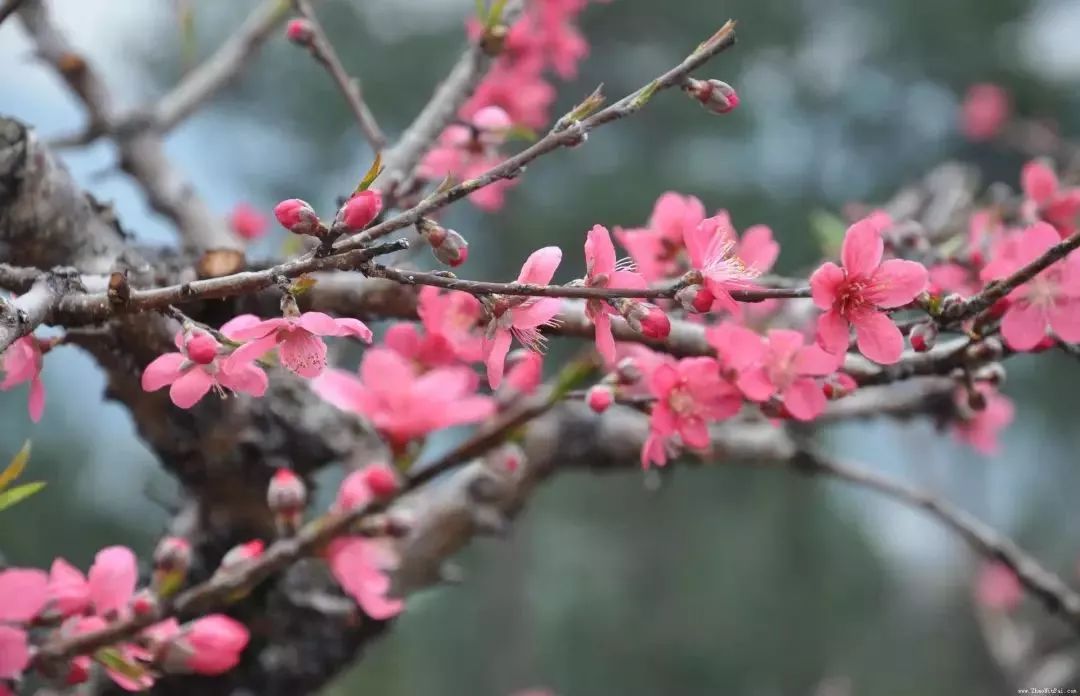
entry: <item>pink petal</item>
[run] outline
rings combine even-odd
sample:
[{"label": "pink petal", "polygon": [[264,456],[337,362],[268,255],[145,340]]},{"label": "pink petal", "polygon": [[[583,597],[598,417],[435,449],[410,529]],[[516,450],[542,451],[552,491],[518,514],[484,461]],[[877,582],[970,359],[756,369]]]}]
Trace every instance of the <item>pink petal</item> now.
[{"label": "pink petal", "polygon": [[179,352],[163,354],[154,360],[144,369],[141,380],[142,390],[150,392],[158,390],[176,381],[182,374],[181,367],[187,359]]},{"label": "pink petal", "polygon": [[794,365],[796,373],[804,375],[817,376],[824,376],[829,375],[838,370],[843,361],[843,355],[839,353],[832,354],[824,350],[819,345],[811,345],[800,348],[796,354]]},{"label": "pink petal", "polygon": [[561,310],[563,301],[559,298],[538,298],[534,301],[511,309],[513,320],[513,327],[521,329],[528,329],[548,324]]},{"label": "pink petal", "polygon": [[1024,165],[1021,172],[1021,186],[1026,196],[1037,203],[1041,204],[1046,202],[1054,196],[1060,186],[1055,172],[1040,161],[1034,160]]},{"label": "pink petal", "polygon": [[668,436],[672,435],[676,432],[678,423],[675,415],[671,408],[666,401],[658,401],[653,407],[650,417],[650,431],[659,435]]},{"label": "pink petal", "polygon": [[708,448],[710,441],[710,437],[706,423],[701,418],[693,418],[689,419],[684,419],[679,422],[678,431],[685,445],[691,448],[700,450]]},{"label": "pink petal", "polygon": [[1018,302],[1011,305],[1006,311],[1002,320],[1001,327],[1002,336],[1011,349],[1018,351],[1029,351],[1041,342],[1046,335],[1047,317],[1043,310],[1038,307],[1025,302]]},{"label": "pink petal", "polygon": [[236,392],[249,394],[256,397],[260,397],[264,395],[268,387],[268,379],[266,373],[259,367],[251,363],[233,363],[225,362],[218,374],[218,380],[222,386]]},{"label": "pink petal", "polygon": [[312,390],[321,398],[339,409],[359,413],[366,413],[370,398],[364,384],[354,373],[332,368],[326,370],[310,382]]},{"label": "pink petal", "polygon": [[560,248],[553,246],[548,246],[533,252],[527,259],[522,268],[517,280],[521,283],[547,285],[553,277],[555,272],[561,261],[562,253]]},{"label": "pink petal", "polygon": [[84,575],[76,568],[61,558],[56,558],[50,568],[48,592],[50,601],[56,610],[64,616],[82,613],[89,606],[89,586]]},{"label": "pink petal", "polygon": [[762,367],[757,367],[738,374],[736,384],[748,399],[760,402],[768,400],[775,393],[776,388],[769,378],[766,370]]},{"label": "pink petal", "polygon": [[322,312],[311,311],[301,314],[296,321],[297,325],[311,333],[320,336],[337,336],[339,331],[338,322],[334,318]]},{"label": "pink petal", "polygon": [[880,364],[891,364],[898,361],[903,351],[903,337],[898,328],[888,316],[883,313],[867,311],[859,313],[852,317],[852,323],[855,329],[858,349],[867,358]]},{"label": "pink petal", "polygon": [[630,271],[615,271],[610,274],[610,281],[607,287],[622,289],[643,289],[649,285],[641,273]]},{"label": "pink petal", "polygon": [[[421,344],[421,340],[418,328],[415,324],[407,322],[397,322],[390,326],[383,335],[382,344],[410,360],[418,360]],[[424,289],[432,287],[426,285]]]},{"label": "pink petal", "polygon": [[233,318],[220,327],[220,332],[230,339],[237,340],[243,340],[236,337],[236,332],[249,330],[258,325],[261,325],[263,320],[259,317],[253,314],[244,314]]},{"label": "pink petal", "polygon": [[400,612],[403,607],[403,602],[385,597],[389,584],[376,562],[376,558],[369,548],[374,542],[357,537],[335,540],[328,552],[328,559],[332,574],[347,594],[351,595],[368,615],[378,620],[384,620]]},{"label": "pink petal", "polygon": [[1056,301],[1048,310],[1048,319],[1051,329],[1058,338],[1068,343],[1080,343],[1080,300],[1073,299],[1065,301]]},{"label": "pink petal", "polygon": [[94,563],[87,574],[91,601],[97,614],[104,616],[114,611],[120,612],[126,609],[135,589],[137,581],[137,564],[135,555],[129,548],[122,546],[112,546],[103,549],[96,554]]},{"label": "pink petal", "polygon": [[492,339],[485,339],[484,344],[485,360],[489,385],[492,389],[496,389],[501,382],[505,366],[505,359],[510,347],[512,338],[509,330],[498,329]]},{"label": "pink petal", "polygon": [[673,192],[665,192],[657,199],[649,220],[649,228],[672,242],[680,242],[685,231],[694,229],[705,217],[705,209],[700,200],[692,196],[686,196]]},{"label": "pink petal", "polygon": [[282,364],[292,371],[302,377],[311,378],[318,376],[326,367],[327,346],[321,337],[315,335],[303,329],[291,331],[285,340],[279,345],[279,354]]},{"label": "pink petal", "polygon": [[210,389],[214,383],[214,379],[199,365],[189,370],[172,384],[170,391],[170,398],[176,406],[185,409],[192,408]]},{"label": "pink petal", "polygon": [[226,359],[226,363],[233,365],[251,363],[260,358],[278,345],[281,339],[281,335],[277,332],[271,332],[264,336],[255,340],[248,342],[235,349],[230,356]]},{"label": "pink petal", "polygon": [[369,327],[360,320],[353,318],[337,318],[338,331],[337,336],[352,336],[368,344],[372,343],[373,334]]},{"label": "pink petal", "polygon": [[366,388],[379,394],[394,394],[402,390],[411,388],[412,383],[415,378],[412,365],[403,357],[393,350],[382,348],[372,348],[365,352],[360,368],[361,377]]},{"label": "pink petal", "polygon": [[43,415],[45,404],[45,392],[42,380],[37,375],[30,381],[28,400],[28,412],[32,422],[36,423],[40,421]]},{"label": "pink petal", "polygon": [[738,256],[747,266],[755,269],[761,273],[766,273],[772,268],[780,252],[780,245],[774,240],[770,227],[763,225],[754,225],[746,230],[738,247]]},{"label": "pink petal", "polygon": [[772,329],[767,332],[769,345],[770,363],[774,365],[779,364],[786,364],[792,361],[794,357],[803,346],[804,340],[802,334],[796,331],[785,329]]},{"label": "pink petal", "polygon": [[872,218],[864,218],[848,228],[842,245],[841,256],[844,269],[849,276],[869,275],[880,264],[884,249],[884,245],[878,223]]},{"label": "pink petal", "polygon": [[608,230],[600,225],[595,225],[588,231],[584,249],[586,262],[587,276],[592,277],[602,274],[609,274],[614,272],[616,260],[615,251]]},{"label": "pink petal", "polygon": [[812,420],[821,414],[826,409],[827,401],[821,388],[814,380],[807,378],[798,378],[782,394],[785,407],[790,414],[798,420],[807,421]]},{"label": "pink petal", "polygon": [[448,401],[467,395],[475,391],[477,384],[476,374],[472,369],[463,367],[448,367],[431,370],[417,378],[412,388],[413,392],[430,399]]},{"label": "pink petal", "polygon": [[893,308],[902,306],[910,302],[925,289],[928,281],[928,272],[922,264],[913,261],[892,259],[881,264],[873,275],[866,298],[878,306],[884,308]]},{"label": "pink petal", "polygon": [[593,321],[595,329],[595,339],[597,351],[601,356],[606,366],[614,366],[616,362],[616,352],[615,343],[612,331],[610,315],[602,313],[593,317]]},{"label": "pink petal", "polygon": [[844,283],[846,277],[843,269],[831,262],[826,262],[813,273],[810,278],[810,283],[814,304],[820,309],[826,310],[831,308],[836,301],[839,287]]},{"label": "pink petal", "polygon": [[8,626],[0,625],[0,679],[14,679],[20,677],[23,671],[29,666],[30,656],[27,643],[27,636],[24,631]]},{"label": "pink petal", "polygon": [[496,409],[496,401],[488,396],[472,396],[453,401],[444,416],[443,422],[444,426],[458,425],[483,421],[495,415]]},{"label": "pink petal", "polygon": [[836,310],[829,310],[818,317],[816,335],[817,344],[829,353],[842,354],[847,351],[849,343],[849,332],[847,320]]},{"label": "pink petal", "polygon": [[666,398],[674,388],[678,385],[681,380],[681,376],[676,368],[669,364],[662,364],[655,369],[649,379],[649,385],[651,393],[659,399]]},{"label": "pink petal", "polygon": [[726,322],[706,329],[706,338],[708,343],[717,350],[718,354],[726,365],[736,370],[743,370],[764,358],[765,350],[765,343],[760,335],[748,328],[730,322]]},{"label": "pink petal", "polygon": [[290,323],[287,319],[279,317],[253,322],[244,317],[245,321],[239,322],[234,326],[230,326],[230,332],[221,331],[231,339],[238,341],[246,341],[261,338],[279,329],[289,327]]},{"label": "pink petal", "polygon": [[44,606],[48,598],[48,576],[43,571],[36,569],[13,568],[0,572],[0,622],[25,622],[35,617]]}]

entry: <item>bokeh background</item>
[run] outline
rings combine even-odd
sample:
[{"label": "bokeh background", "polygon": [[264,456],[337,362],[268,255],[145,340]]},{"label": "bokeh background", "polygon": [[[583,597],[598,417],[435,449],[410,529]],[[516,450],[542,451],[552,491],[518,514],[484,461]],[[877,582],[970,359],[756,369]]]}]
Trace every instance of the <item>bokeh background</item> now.
[{"label": "bokeh background", "polygon": [[[971,587],[978,560],[934,523],[865,492],[779,473],[737,469],[677,470],[655,491],[630,467],[624,476],[561,476],[538,494],[507,540],[478,542],[459,558],[467,582],[417,595],[392,632],[326,692],[394,696],[497,696],[539,684],[565,696],[696,694],[944,695],[1016,693],[989,655],[976,622]],[[582,25],[593,49],[577,80],[560,84],[559,107],[569,107],[602,81],[609,95],[625,94],[668,68],[730,16],[739,19],[739,45],[710,64],[708,72],[737,86],[744,103],[728,117],[713,117],[674,92],[657,98],[640,115],[597,131],[584,148],[552,154],[533,164],[502,212],[488,216],[460,203],[446,219],[472,241],[468,274],[483,279],[510,278],[530,250],[555,242],[568,251],[560,280],[581,272],[582,233],[593,224],[643,224],[658,194],[670,189],[698,195],[710,209],[728,208],[739,227],[766,222],[782,242],[780,272],[800,271],[817,252],[809,221],[816,210],[837,211],[846,201],[877,201],[940,161],[954,157],[981,166],[987,179],[1015,185],[1021,157],[998,146],[966,144],[956,129],[959,97],[970,83],[992,80],[1009,88],[1019,113],[1055,119],[1065,133],[1080,134],[1080,4],[1072,0],[685,0],[617,0],[588,7]],[[0,393],[0,462],[33,438],[32,472],[49,486],[0,520],[0,550],[9,564],[47,564],[57,553],[84,567],[101,545],[121,543],[149,553],[178,492],[137,438],[125,410],[103,399],[103,379],[88,358],[73,348],[60,348],[46,359],[47,410],[40,425],[28,422],[23,389]],[[1013,536],[1072,583],[1080,550],[1076,410],[1080,371],[1064,357],[1010,360],[1006,393],[1020,405],[999,456],[981,458],[924,423],[862,422],[825,433],[831,450],[938,491]],[[168,141],[169,153],[222,215],[241,199],[267,211],[282,197],[303,197],[324,211],[359,178],[371,159],[331,81],[306,55],[276,37],[235,88],[183,124]],[[472,0],[322,0],[317,6],[349,68],[360,76],[383,128],[399,133],[458,54]],[[183,73],[185,52],[173,3],[162,0],[53,0],[56,14],[75,42],[104,72],[123,103],[132,106],[161,93]],[[16,20],[0,26],[0,110],[31,122],[47,137],[69,133],[82,125],[82,113],[52,73],[38,64]],[[113,200],[126,226],[147,241],[170,242],[173,231],[149,211],[138,190],[115,168],[111,145],[102,143],[64,155],[77,179],[98,197]],[[194,0],[196,53],[205,56],[254,5],[253,0]],[[284,238],[276,229],[254,255],[275,256]],[[1039,621],[1041,610],[1029,600],[1020,613]]]}]

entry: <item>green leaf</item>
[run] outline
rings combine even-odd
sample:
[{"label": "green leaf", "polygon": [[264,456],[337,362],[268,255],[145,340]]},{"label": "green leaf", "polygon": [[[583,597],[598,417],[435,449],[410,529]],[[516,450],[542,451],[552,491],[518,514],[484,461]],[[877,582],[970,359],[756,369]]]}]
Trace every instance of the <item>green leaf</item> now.
[{"label": "green leaf", "polygon": [[602,91],[604,85],[601,84],[584,100],[562,119],[568,122],[579,121],[589,116],[602,106],[605,101]]},{"label": "green leaf", "polygon": [[127,660],[117,648],[113,647],[108,647],[100,649],[94,653],[94,658],[107,669],[118,673],[136,682],[143,680],[148,674],[147,670],[139,665]]},{"label": "green leaf", "polygon": [[31,450],[31,443],[28,439],[19,451],[13,458],[9,464],[0,474],[0,491],[2,491],[19,477],[25,469],[28,462]]},{"label": "green leaf", "polygon": [[40,490],[45,487],[46,483],[41,481],[23,484],[10,489],[0,494],[0,512],[18,503],[36,493]]},{"label": "green leaf", "polygon": [[825,256],[834,257],[839,254],[846,230],[846,226],[842,219],[829,212],[822,210],[816,210],[809,215],[809,223],[813,234],[818,243],[820,249]]},{"label": "green leaf", "polygon": [[659,88],[660,84],[658,80],[654,80],[641,90],[639,94],[634,99],[632,103],[633,108],[638,109],[648,103]]},{"label": "green leaf", "polygon": [[289,287],[289,293],[295,296],[302,295],[316,285],[317,281],[315,278],[307,275],[302,275],[294,280],[294,281]]},{"label": "green leaf", "polygon": [[494,0],[491,7],[485,22],[485,30],[489,31],[498,24],[501,23],[503,13],[507,0]]},{"label": "green leaf", "polygon": [[382,164],[381,153],[376,153],[375,159],[367,172],[353,193],[359,193],[368,189],[383,170],[384,168]]}]

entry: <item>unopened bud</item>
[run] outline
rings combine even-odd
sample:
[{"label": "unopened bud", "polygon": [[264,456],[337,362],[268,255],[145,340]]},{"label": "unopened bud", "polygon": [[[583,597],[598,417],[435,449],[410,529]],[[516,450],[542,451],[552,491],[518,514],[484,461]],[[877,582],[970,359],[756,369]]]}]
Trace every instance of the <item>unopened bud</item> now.
[{"label": "unopened bud", "polygon": [[928,351],[934,347],[938,334],[938,329],[936,323],[932,321],[918,323],[912,328],[909,337],[912,348],[917,352],[924,352]]},{"label": "unopened bud", "polygon": [[264,541],[256,539],[236,546],[231,549],[223,556],[218,569],[219,572],[232,570],[249,562],[261,556],[265,548]]},{"label": "unopened bud", "polygon": [[478,110],[471,118],[471,123],[476,130],[479,141],[485,145],[496,146],[502,144],[513,125],[512,119],[505,110],[497,106],[488,106]]},{"label": "unopened bud", "polygon": [[153,557],[153,569],[151,579],[151,588],[154,594],[161,598],[168,598],[177,593],[184,584],[191,563],[192,551],[190,544],[187,540],[179,537],[165,537],[160,541],[155,549]]},{"label": "unopened bud", "polygon": [[676,293],[675,298],[678,301],[685,311],[695,313],[705,313],[709,311],[714,303],[715,299],[712,293],[706,288],[700,285],[691,285],[681,289]]},{"label": "unopened bud", "polygon": [[614,400],[614,394],[612,388],[606,385],[598,384],[590,388],[586,395],[586,401],[590,409],[599,414],[604,412],[610,407]]},{"label": "unopened bud", "polygon": [[643,373],[635,358],[627,357],[619,361],[614,372],[616,378],[619,384],[626,385],[632,385],[638,383],[643,377]]},{"label": "unopened bud", "polygon": [[185,346],[188,358],[197,364],[208,365],[216,358],[219,346],[218,342],[208,334],[199,331],[191,333],[187,339]]},{"label": "unopened bud", "polygon": [[725,114],[736,108],[740,102],[737,92],[731,85],[717,79],[701,80],[689,78],[683,90],[698,101],[709,111],[716,114]]},{"label": "unopened bud", "polygon": [[314,37],[314,31],[312,25],[307,19],[301,18],[292,19],[287,25],[286,30],[286,36],[288,40],[295,44],[302,46],[310,46]]},{"label": "unopened bud", "polygon": [[656,305],[649,303],[632,300],[625,300],[614,303],[616,307],[633,330],[649,338],[662,339],[668,336],[670,332],[670,321],[665,313]]},{"label": "unopened bud", "polygon": [[940,302],[940,316],[946,319],[951,319],[958,315],[966,306],[966,301],[958,294],[952,293],[943,297]]},{"label": "unopened bud", "polygon": [[513,474],[519,471],[523,466],[525,462],[526,456],[520,445],[512,442],[508,442],[501,445],[490,453],[487,457],[488,463],[494,468]]},{"label": "unopened bud", "polygon": [[306,501],[307,490],[303,480],[292,471],[286,468],[279,468],[272,477],[267,490],[267,503],[274,517],[279,536],[292,536],[299,529]]},{"label": "unopened bud", "polygon": [[857,383],[850,375],[840,372],[826,378],[822,387],[823,392],[827,399],[832,400],[836,400],[848,396],[857,389]]},{"label": "unopened bud", "polygon": [[463,236],[454,230],[445,228],[429,218],[422,218],[417,224],[418,231],[431,248],[436,259],[440,262],[451,267],[458,267],[468,259],[468,243]]},{"label": "unopened bud", "polygon": [[80,656],[72,660],[68,672],[64,678],[64,684],[68,686],[73,686],[85,683],[89,680],[91,663],[89,657],[85,656]]},{"label": "unopened bud", "polygon": [[338,219],[343,227],[350,231],[359,231],[367,227],[381,212],[383,204],[382,195],[378,190],[369,189],[357,193],[348,200],[341,209],[338,215]]},{"label": "unopened bud", "polygon": [[386,464],[374,464],[361,471],[362,479],[375,499],[381,499],[393,496],[401,488],[396,472]]},{"label": "unopened bud", "polygon": [[132,612],[137,616],[144,616],[149,614],[157,608],[157,600],[154,594],[149,590],[144,589],[135,594],[132,600],[131,605]]},{"label": "unopened bud", "polygon": [[295,234],[308,235],[319,237],[323,236],[325,230],[319,218],[312,207],[305,201],[298,199],[287,199],[277,204],[274,209],[274,214],[279,223],[286,229]]}]

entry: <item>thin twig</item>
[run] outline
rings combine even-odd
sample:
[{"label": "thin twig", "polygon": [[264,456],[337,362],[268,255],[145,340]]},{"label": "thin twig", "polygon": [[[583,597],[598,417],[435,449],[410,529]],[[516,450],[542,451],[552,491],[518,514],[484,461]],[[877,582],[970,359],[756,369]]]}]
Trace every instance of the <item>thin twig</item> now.
[{"label": "thin twig", "polygon": [[309,23],[313,34],[310,46],[312,56],[325,67],[342,93],[360,128],[365,137],[374,150],[379,151],[386,145],[386,139],[369,108],[363,98],[358,82],[349,76],[310,5],[309,0],[293,0],[296,9]]},{"label": "thin twig", "polygon": [[609,106],[580,121],[561,128],[562,120],[545,136],[529,147],[474,178],[429,196],[413,208],[355,235],[341,240],[335,248],[339,251],[357,248],[392,232],[414,224],[422,217],[499,180],[513,178],[521,174],[527,164],[543,155],[560,148],[580,145],[584,137],[594,129],[637,112],[658,92],[680,84],[683,78],[735,43],[735,22],[729,20],[721,29],[679,64],[648,84]]}]

